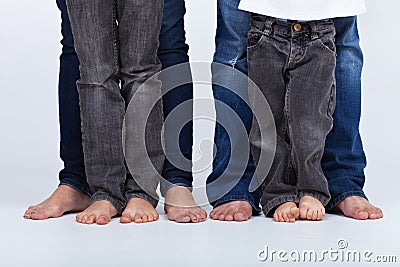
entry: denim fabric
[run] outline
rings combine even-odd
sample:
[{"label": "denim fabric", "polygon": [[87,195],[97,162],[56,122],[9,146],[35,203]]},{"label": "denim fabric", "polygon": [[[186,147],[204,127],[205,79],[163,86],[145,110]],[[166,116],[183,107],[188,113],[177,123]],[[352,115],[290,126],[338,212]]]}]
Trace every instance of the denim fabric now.
[{"label": "denim fabric", "polygon": [[[61,134],[60,151],[61,158],[64,163],[64,167],[60,172],[60,184],[65,184],[85,194],[90,196],[90,191],[89,186],[86,181],[82,144],[81,125],[78,94],[76,86],[76,82],[79,78],[79,61],[74,48],[73,36],[71,29],[65,0],[57,0],[57,4],[61,12],[62,22],[63,48],[60,60],[59,93],[60,129]],[[165,0],[161,32],[159,38],[160,45],[158,51],[158,56],[164,69],[176,64],[188,62],[188,46],[185,42],[184,22],[185,6],[184,0]],[[186,84],[172,90],[163,96],[163,108],[165,118],[178,105],[182,102],[193,99],[193,89],[192,84]],[[166,159],[163,171],[163,176],[166,180],[175,185],[182,185],[190,188],[192,185],[192,175],[191,171],[183,170],[172,164]],[[190,122],[181,130],[180,147],[183,154],[188,160],[191,160],[192,152],[192,122]],[[168,129],[165,129],[166,135],[168,137]],[[168,188],[162,187],[164,193]],[[187,110],[188,113],[193,113],[193,110]],[[166,151],[167,155],[172,151]]]},{"label": "denim fabric", "polygon": [[[267,99],[274,117],[277,133],[277,140],[275,157],[270,171],[264,182],[261,203],[265,215],[269,215],[275,207],[285,202],[292,201],[298,203],[300,198],[306,195],[311,195],[326,205],[330,197],[327,182],[321,167],[321,163],[326,137],[333,125],[332,117],[335,104],[335,78],[334,74],[336,62],[335,44],[334,43],[335,29],[332,21],[317,21],[300,23],[294,22],[285,22],[265,16],[257,15],[252,15],[248,44],[248,58],[249,78],[254,81]],[[259,131],[251,131],[252,152],[257,164],[263,164],[259,159],[261,148],[256,145],[261,143]],[[253,127],[258,125],[254,122]]]},{"label": "denim fabric", "polygon": [[[228,133],[218,121],[229,123],[231,129],[239,129],[244,126],[246,128],[247,134],[251,130],[252,114],[249,104],[243,101],[248,99],[247,90],[247,83],[240,82],[231,74],[234,73],[224,68],[212,68],[213,81],[225,82],[232,85],[229,89],[217,85],[213,85],[213,94],[216,101],[215,105],[217,122],[215,130],[215,156],[213,164],[213,171],[209,176],[206,184],[210,184],[218,179],[222,179],[227,182],[217,187],[207,187],[207,195],[214,207],[226,202],[236,200],[244,200],[249,202],[252,206],[255,213],[260,212],[259,201],[262,192],[258,189],[253,192],[250,192],[251,181],[253,177],[255,168],[254,162],[251,156],[250,151],[239,158],[231,158],[232,149],[234,150],[238,144],[248,144],[248,135],[239,134],[240,130],[233,130]],[[240,0],[217,0],[217,26],[215,42],[216,48],[213,61],[217,63],[225,64],[242,72],[247,75],[246,50],[247,33],[249,30],[249,23],[250,15],[246,12],[239,10],[238,7]],[[228,112],[225,112],[220,103],[226,104],[239,115],[241,122],[236,121]],[[239,179],[238,183],[231,188],[232,184],[228,181],[236,181]]]},{"label": "denim fabric", "polygon": [[[145,193],[131,176],[127,177],[122,142],[122,129],[126,106],[132,96],[145,81],[161,69],[161,65],[157,57],[158,41],[161,25],[163,1],[155,0],[138,3],[126,0],[93,1],[89,0],[66,0],[75,42],[75,47],[80,63],[80,78],[77,83],[80,103],[84,157],[87,179],[93,193],[91,201],[109,200],[121,214],[126,201],[133,197],[140,197],[145,199],[155,206],[157,201]],[[150,113],[148,132],[150,141],[160,139],[162,123],[162,112],[161,105],[156,105],[152,116]],[[161,82],[156,82],[140,94],[141,100],[139,110],[152,105],[151,101],[161,95]],[[149,179],[144,183],[153,184],[145,187],[155,189],[150,195],[155,196],[156,180],[146,176],[147,172],[138,168],[141,173],[132,173],[136,179]],[[160,172],[163,161],[162,154],[154,153],[152,149],[148,154],[156,164],[155,168]],[[140,155],[146,151],[133,151],[136,156],[132,158],[140,165]],[[127,140],[127,144],[135,140],[135,136]],[[144,131],[143,127],[134,131]],[[121,90],[119,85],[121,81]]]},{"label": "denim fabric", "polygon": [[69,186],[88,196],[91,194],[89,187],[86,180],[86,176],[84,166],[84,159],[82,145],[81,124],[79,106],[79,98],[76,86],[76,81],[80,78],[79,69],[79,61],[74,48],[74,43],[66,6],[65,0],[57,0],[57,5],[61,12],[62,23],[61,27],[61,31],[63,38],[61,42],[62,46],[62,53],[60,57],[59,86],[58,85],[59,107],[60,139],[60,157],[64,164],[64,168],[60,171],[59,176],[60,184]]},{"label": "denim fabric", "polygon": [[[185,4],[184,0],[165,0],[164,4],[163,21],[160,36],[160,45],[158,51],[158,55],[162,64],[163,69],[179,64],[189,62],[188,51],[189,48],[186,42],[184,26]],[[176,148],[172,144],[171,149],[169,143],[174,143],[177,137],[168,133],[174,130],[169,128],[174,126],[167,123],[164,126],[165,148],[166,158],[163,170],[162,175],[165,180],[161,180],[160,189],[162,196],[171,186],[184,186],[191,189],[193,180],[191,171],[192,167],[192,163],[186,164],[180,162],[174,165],[169,159],[173,159],[177,153]],[[193,96],[193,85],[190,83],[175,88],[171,90],[163,96],[163,109],[165,118],[178,106],[186,101],[192,102]],[[190,163],[192,158],[193,130],[193,125],[191,120],[182,128],[179,138],[179,144],[181,152]],[[193,104],[189,105],[180,105],[181,111],[187,116],[193,117]],[[164,93],[164,85],[162,89]]]},{"label": "denim fabric", "polygon": [[334,120],[334,124],[331,133],[327,136],[325,150],[322,162],[323,170],[327,178],[331,195],[331,200],[327,207],[328,210],[334,207],[341,201],[350,196],[360,196],[366,198],[363,189],[365,181],[364,169],[366,166],[366,159],[361,138],[359,131],[359,127],[361,112],[361,75],[363,64],[363,55],[360,47],[360,43],[357,26],[357,17],[345,17],[343,18],[335,18],[334,22],[336,29],[336,41],[337,55],[336,78],[337,87],[336,108],[333,116]]}]

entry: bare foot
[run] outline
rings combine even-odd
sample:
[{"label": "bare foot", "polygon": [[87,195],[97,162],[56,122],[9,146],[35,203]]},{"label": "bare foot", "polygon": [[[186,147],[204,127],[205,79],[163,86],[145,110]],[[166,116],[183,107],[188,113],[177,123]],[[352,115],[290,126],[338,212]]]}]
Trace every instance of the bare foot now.
[{"label": "bare foot", "polygon": [[215,220],[226,221],[245,221],[249,219],[252,215],[252,206],[246,201],[232,201],[220,205],[213,209],[211,213],[210,212],[210,217]]},{"label": "bare foot", "polygon": [[90,205],[90,201],[89,197],[66,185],[60,185],[53,193],[50,197],[41,203],[37,205],[29,207],[25,212],[24,217],[25,219],[42,220],[50,218],[54,218],[61,217],[64,213],[69,212],[79,212],[85,209]]},{"label": "bare foot", "polygon": [[332,211],[338,211],[342,212],[345,216],[356,219],[360,220],[373,219],[378,219],[383,218],[383,213],[381,209],[374,206],[370,203],[364,198],[359,196],[351,196],[346,198],[337,205]]},{"label": "bare foot", "polygon": [[112,217],[114,217],[118,213],[115,207],[109,201],[105,200],[99,200],[101,201],[96,201],[90,205],[87,209],[80,213],[76,216],[76,221],[83,224],[92,224],[96,223],[99,225],[104,225],[109,223]]},{"label": "bare foot", "polygon": [[143,223],[152,222],[158,220],[159,216],[157,212],[151,204],[147,201],[143,199],[139,198],[131,198],[121,216],[120,221],[122,223],[129,223],[133,222],[138,223]]},{"label": "bare foot", "polygon": [[169,219],[170,220],[178,222],[187,223],[191,222],[195,223],[199,222],[203,222],[207,219],[207,214],[205,210],[204,210],[196,204],[192,194],[186,187],[182,186],[176,186],[171,188],[166,192],[165,199],[165,203],[164,208],[166,212]]},{"label": "bare foot", "polygon": [[321,202],[315,198],[310,196],[303,196],[300,200],[299,204],[300,214],[300,219],[309,220],[313,220],[313,221],[317,220],[321,220],[325,215],[325,209]]},{"label": "bare foot", "polygon": [[274,213],[274,220],[277,222],[287,222],[294,223],[296,219],[300,218],[299,217],[299,209],[296,204],[297,203],[291,202],[286,202],[277,207]]}]

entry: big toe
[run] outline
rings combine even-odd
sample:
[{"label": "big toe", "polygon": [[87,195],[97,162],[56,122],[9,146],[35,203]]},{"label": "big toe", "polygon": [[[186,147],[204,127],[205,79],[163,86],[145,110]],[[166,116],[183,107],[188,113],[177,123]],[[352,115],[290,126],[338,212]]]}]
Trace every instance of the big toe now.
[{"label": "big toe", "polygon": [[[108,217],[104,215],[100,215],[96,220],[96,223],[99,225],[105,225],[109,223],[111,219]],[[91,221],[92,223],[94,222],[92,221]]]},{"label": "big toe", "polygon": [[126,223],[130,223],[132,222],[132,218],[127,214],[123,214],[120,218],[120,222],[124,224]]},{"label": "big toe", "polygon": [[32,210],[29,214],[30,219],[37,220],[43,220],[49,218],[49,217],[44,210],[36,209],[38,210]]}]

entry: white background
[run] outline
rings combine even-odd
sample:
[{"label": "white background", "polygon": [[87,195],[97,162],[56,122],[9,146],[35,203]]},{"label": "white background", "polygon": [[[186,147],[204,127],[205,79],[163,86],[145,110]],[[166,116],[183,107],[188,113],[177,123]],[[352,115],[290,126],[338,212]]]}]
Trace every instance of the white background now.
[{"label": "white background", "polygon": [[[7,236],[8,228],[12,224],[30,227],[29,223],[21,221],[24,207],[44,199],[58,183],[58,171],[62,166],[58,156],[58,116],[57,95],[58,59],[60,52],[60,15],[54,1],[43,1],[19,0],[17,1],[2,1],[0,8],[0,86],[1,90],[0,105],[0,178],[1,184],[0,203],[2,207],[0,226],[2,237]],[[391,0],[367,0],[368,13],[359,17],[359,27],[365,58],[365,66],[363,76],[363,111],[361,131],[368,159],[366,192],[372,202],[383,208],[386,218],[375,224],[353,225],[355,228],[343,229],[360,244],[365,244],[366,240],[376,248],[390,248],[389,241],[400,237],[396,222],[399,217],[396,205],[399,201],[400,178],[398,169],[400,164],[399,109],[400,92],[398,83],[400,76],[399,30],[398,14],[400,7],[399,1]],[[214,39],[216,20],[216,0],[203,1],[187,0],[187,11],[186,22],[191,61],[211,61],[214,47]],[[197,122],[195,132],[195,158],[201,157],[198,146],[203,137],[212,138],[213,127],[208,123]],[[196,97],[210,97],[211,93],[207,87],[196,87]],[[1,252],[5,248],[14,248],[11,243],[1,242]],[[321,239],[330,230],[322,225]],[[16,238],[22,242],[24,238],[9,235],[7,241]],[[28,254],[37,260],[33,265],[39,264],[40,256]],[[296,236],[296,240],[301,240],[307,236]],[[264,227],[259,225],[256,231],[262,231]],[[366,232],[353,233],[358,228]],[[232,234],[242,228],[234,228]],[[184,228],[174,228],[178,232]],[[205,149],[207,155],[211,150]],[[59,227],[55,224],[49,227]]]}]

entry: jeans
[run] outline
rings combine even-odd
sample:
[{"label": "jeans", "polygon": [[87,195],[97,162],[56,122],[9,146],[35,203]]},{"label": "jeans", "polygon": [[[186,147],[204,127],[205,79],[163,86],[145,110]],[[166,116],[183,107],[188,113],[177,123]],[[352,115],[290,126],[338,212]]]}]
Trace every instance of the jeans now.
[{"label": "jeans", "polygon": [[[91,194],[90,189],[87,183],[85,174],[81,132],[81,123],[79,107],[79,100],[76,83],[80,76],[79,71],[79,61],[74,48],[74,42],[69,19],[65,0],[57,0],[57,4],[61,12],[62,20],[62,54],[60,58],[59,93],[59,109],[61,138],[60,147],[60,154],[61,158],[64,163],[64,167],[59,173],[60,184],[67,185],[90,197]],[[164,3],[164,11],[161,32],[159,38],[160,45],[158,49],[158,56],[164,69],[176,64],[188,62],[188,46],[185,42],[184,19],[185,9],[184,0],[166,0]],[[183,102],[193,98],[192,84],[186,84],[172,90],[163,96],[163,106],[164,116],[168,116],[170,112],[178,105]],[[172,164],[166,159],[164,165],[162,175],[166,180],[177,185],[183,185],[189,187],[192,185],[192,173],[178,168]],[[188,122],[181,131],[180,146],[182,154],[189,160],[191,160],[192,152],[192,122]],[[192,113],[192,109],[186,111]],[[166,128],[166,136],[168,136]]]},{"label": "jeans", "polygon": [[[207,180],[207,185],[219,179],[225,181],[218,187],[207,187],[207,195],[214,207],[228,201],[241,200],[249,202],[253,208],[253,212],[257,213],[260,211],[259,204],[261,193],[260,188],[251,193],[250,187],[255,168],[254,162],[249,149],[248,135],[251,128],[252,116],[252,112],[248,104],[247,83],[243,83],[240,78],[236,79],[231,71],[227,68],[219,68],[214,67],[212,70],[212,76],[213,82],[220,81],[230,84],[229,89],[214,84],[212,89],[215,100],[216,116],[217,121],[215,131],[215,136],[214,140],[215,146],[213,166],[213,171],[209,176]],[[218,0],[217,12],[216,49],[213,61],[219,63],[229,66],[247,75],[246,49],[247,45],[247,34],[249,30],[249,21],[250,17],[249,13],[239,10],[238,7],[240,0]],[[237,157],[234,151],[239,144],[247,144],[247,153]],[[232,116],[224,109],[222,104],[226,105],[238,114],[241,121],[234,120]],[[231,130],[228,132],[219,122],[229,123]],[[240,134],[240,130],[244,125],[247,134]],[[229,181],[239,181],[233,186]],[[234,155],[233,159],[230,154]]]},{"label": "jeans", "polygon": [[[324,206],[328,204],[330,197],[327,182],[321,167],[321,159],[323,154],[326,137],[332,128],[333,122],[332,116],[335,104],[335,74],[336,56],[334,39],[335,29],[332,21],[320,21],[299,23],[295,22],[283,22],[273,18],[254,14],[251,19],[251,27],[248,40],[248,58],[249,78],[255,82],[269,103],[274,118],[277,134],[276,151],[273,163],[263,185],[263,192],[261,203],[265,215],[270,215],[274,208],[286,202],[293,202],[298,203],[303,196],[309,195],[319,200]],[[252,151],[256,164],[260,164],[260,151],[263,150],[260,131],[252,130],[250,138],[252,146]],[[257,127],[258,123],[254,122],[252,127]],[[251,96],[249,101],[255,102]]]},{"label": "jeans", "polygon": [[61,30],[63,38],[61,42],[62,46],[62,53],[60,57],[59,86],[58,85],[59,107],[60,141],[60,157],[64,164],[63,168],[59,174],[60,185],[67,185],[88,196],[92,195],[86,180],[82,143],[81,124],[79,106],[79,99],[78,92],[76,88],[76,81],[80,78],[79,67],[79,61],[74,48],[74,42],[65,0],[57,0],[57,5],[61,12],[61,17],[62,21]]},{"label": "jeans", "polygon": [[364,169],[366,166],[366,159],[359,130],[359,126],[361,113],[361,75],[363,64],[363,55],[360,46],[357,25],[357,17],[334,18],[336,33],[337,62],[336,71],[336,82],[337,86],[336,99],[336,108],[333,116],[334,120],[333,128],[326,140],[325,151],[322,160],[322,168],[327,178],[331,196],[331,200],[326,208],[328,210],[336,206],[341,201],[350,196],[359,196],[366,198],[363,189],[365,181]]},{"label": "jeans", "polygon": [[[139,89],[149,78],[161,70],[161,64],[157,57],[158,41],[161,25],[163,0],[154,0],[140,3],[124,0],[93,1],[89,0],[66,0],[75,42],[75,47],[80,63],[80,78],[77,83],[80,105],[84,157],[87,180],[93,193],[91,201],[109,200],[121,214],[126,201],[134,197],[140,197],[150,202],[154,206],[158,205],[155,191],[158,175],[153,176],[148,168],[144,168],[142,162],[148,154],[156,170],[160,173],[164,162],[161,144],[162,112],[161,102],[155,106],[149,117],[146,130],[146,119],[143,115],[145,109],[152,106],[152,101],[161,96],[161,82],[156,80],[145,86],[144,90]],[[125,125],[134,135],[126,135],[126,147],[125,154],[128,166],[131,161],[135,169],[128,169],[135,179],[127,175],[123,146],[122,131],[126,107],[136,92],[140,96],[140,101],[135,102],[137,113],[128,113]],[[141,133],[145,131],[150,134],[142,135],[150,140],[142,150],[138,144],[142,142]],[[145,185],[146,191],[137,184]]]}]

